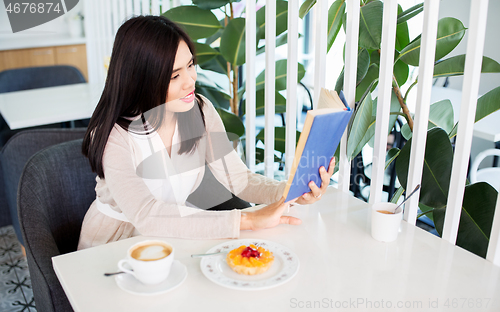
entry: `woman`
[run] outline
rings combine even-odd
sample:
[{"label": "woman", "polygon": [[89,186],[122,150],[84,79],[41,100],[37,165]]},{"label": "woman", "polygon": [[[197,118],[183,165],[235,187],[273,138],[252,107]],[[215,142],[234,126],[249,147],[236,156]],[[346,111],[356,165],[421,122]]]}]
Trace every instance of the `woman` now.
[{"label": "woman", "polygon": [[[195,93],[196,70],[193,44],[185,32],[167,18],[156,16],[139,16],[126,21],[117,32],[104,91],[92,117],[83,141],[82,152],[89,160],[93,171],[97,173],[96,197],[84,219],[78,248],[82,249],[138,235],[189,238],[195,239],[210,238],[237,238],[241,230],[254,230],[273,227],[281,223],[299,225],[300,219],[282,215],[289,205],[281,197],[285,184],[251,173],[233,150],[218,156],[228,143],[221,120],[211,103]],[[193,208],[185,199],[197,188],[204,175],[205,163],[219,181],[239,197],[250,202],[271,204],[259,210],[246,213],[236,209],[228,211],[206,211]],[[306,204],[316,201],[326,189],[334,167],[331,162],[329,172],[322,168],[322,186],[311,185],[312,191],[298,199],[298,203]],[[224,133],[224,143],[218,138],[217,133]]]}]

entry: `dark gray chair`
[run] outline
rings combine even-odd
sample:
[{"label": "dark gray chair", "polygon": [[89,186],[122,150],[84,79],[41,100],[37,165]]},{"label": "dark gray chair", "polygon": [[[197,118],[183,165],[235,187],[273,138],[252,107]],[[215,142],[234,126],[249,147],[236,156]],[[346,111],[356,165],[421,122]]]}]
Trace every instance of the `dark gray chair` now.
[{"label": "dark gray chair", "polygon": [[2,184],[4,184],[4,189],[6,202],[11,221],[8,223],[13,225],[17,236],[20,242],[24,245],[19,224],[17,209],[17,195],[19,180],[23,169],[29,158],[39,151],[49,146],[68,141],[83,138],[86,128],[55,128],[51,129],[41,129],[25,130],[14,135],[0,151],[0,160],[2,175]]},{"label": "dark gray chair", "polygon": [[88,160],[81,152],[82,139],[62,143],[49,147],[39,152],[29,159],[21,176],[18,195],[18,213],[25,244],[29,270],[37,311],[73,311],[59,282],[53,269],[51,258],[69,252],[76,251],[84,215],[95,198],[95,180],[96,174],[92,172]]}]

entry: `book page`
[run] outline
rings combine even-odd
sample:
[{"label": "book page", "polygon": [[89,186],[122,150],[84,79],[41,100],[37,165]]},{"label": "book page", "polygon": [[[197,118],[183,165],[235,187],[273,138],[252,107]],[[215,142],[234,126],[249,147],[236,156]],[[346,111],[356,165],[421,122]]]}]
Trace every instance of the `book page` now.
[{"label": "book page", "polygon": [[316,109],[331,108],[343,109],[346,107],[340,99],[336,91],[332,90],[328,90],[324,88],[321,88],[320,95],[318,102],[318,104]]}]

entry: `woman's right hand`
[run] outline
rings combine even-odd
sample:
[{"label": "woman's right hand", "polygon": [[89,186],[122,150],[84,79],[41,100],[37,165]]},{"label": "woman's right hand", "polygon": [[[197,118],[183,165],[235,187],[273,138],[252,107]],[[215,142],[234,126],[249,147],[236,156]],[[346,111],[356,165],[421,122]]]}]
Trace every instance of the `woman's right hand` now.
[{"label": "woman's right hand", "polygon": [[283,196],[279,201],[255,211],[251,212],[242,212],[241,215],[240,230],[255,230],[274,227],[280,224],[286,224],[297,225],[301,224],[301,220],[297,218],[289,216],[283,216],[284,211],[296,200],[293,200],[285,203],[285,199]]}]

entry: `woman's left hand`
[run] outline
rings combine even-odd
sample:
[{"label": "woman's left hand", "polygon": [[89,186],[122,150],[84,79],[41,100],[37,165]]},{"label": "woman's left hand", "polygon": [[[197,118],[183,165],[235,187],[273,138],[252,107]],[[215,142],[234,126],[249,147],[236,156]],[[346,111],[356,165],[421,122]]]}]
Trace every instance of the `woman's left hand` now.
[{"label": "woman's left hand", "polygon": [[319,187],[312,181],[309,182],[309,187],[311,188],[311,192],[306,193],[301,196],[297,199],[296,203],[303,205],[307,204],[311,204],[319,200],[324,193],[325,193],[328,186],[330,182],[330,179],[333,174],[335,166],[335,159],[333,156],[329,165],[328,172],[323,165],[320,167],[319,172],[322,180],[321,187]]}]

